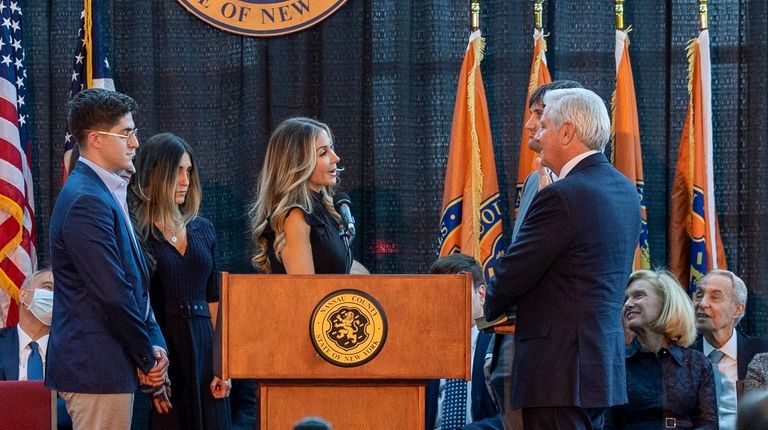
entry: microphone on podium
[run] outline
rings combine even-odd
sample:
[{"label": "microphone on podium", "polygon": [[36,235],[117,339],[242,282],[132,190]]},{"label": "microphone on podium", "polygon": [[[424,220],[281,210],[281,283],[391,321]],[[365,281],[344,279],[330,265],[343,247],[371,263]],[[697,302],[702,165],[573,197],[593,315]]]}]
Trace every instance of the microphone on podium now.
[{"label": "microphone on podium", "polygon": [[337,211],[341,215],[344,226],[350,236],[355,236],[355,221],[351,213],[351,201],[348,195],[342,192],[339,192],[334,195],[334,205]]}]

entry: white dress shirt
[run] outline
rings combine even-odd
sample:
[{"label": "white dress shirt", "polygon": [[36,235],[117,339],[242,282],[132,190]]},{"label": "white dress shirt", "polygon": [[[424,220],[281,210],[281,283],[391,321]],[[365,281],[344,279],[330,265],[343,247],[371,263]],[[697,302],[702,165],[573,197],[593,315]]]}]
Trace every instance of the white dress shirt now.
[{"label": "white dress shirt", "polygon": [[581,161],[589,156],[599,152],[601,152],[596,150],[590,150],[576,156],[567,162],[561,169],[559,175],[559,179],[566,177],[569,172]]},{"label": "white dress shirt", "polygon": [[[19,342],[19,376],[18,380],[23,381],[27,380],[27,364],[31,351],[29,344],[33,339],[22,329],[20,325],[17,325],[18,338]],[[45,335],[36,340],[38,346],[38,350],[41,356],[43,364],[43,371],[45,375],[46,357],[47,346],[49,335]]]},{"label": "white dress shirt", "polygon": [[[724,355],[718,365],[718,370],[724,377],[721,383],[721,390],[718,394],[718,404],[719,426],[722,430],[736,429],[737,400],[736,389],[736,384],[738,377],[738,367],[737,354],[738,348],[737,341],[738,337],[734,329],[729,340],[719,349]],[[702,338],[703,342],[703,352],[707,357],[715,348],[707,342],[706,338]]]}]

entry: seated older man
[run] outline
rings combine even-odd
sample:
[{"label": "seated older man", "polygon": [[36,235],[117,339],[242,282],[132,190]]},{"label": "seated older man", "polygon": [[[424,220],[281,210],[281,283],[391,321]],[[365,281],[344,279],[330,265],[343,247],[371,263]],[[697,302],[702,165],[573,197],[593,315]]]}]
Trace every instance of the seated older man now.
[{"label": "seated older man", "polygon": [[744,315],[748,292],[744,281],[733,273],[726,270],[713,270],[699,281],[694,298],[696,313],[696,327],[702,336],[693,347],[702,351],[712,362],[715,375],[718,398],[720,429],[734,429],[736,425],[737,397],[737,383],[745,378],[748,365],[756,353],[768,351],[768,339],[749,337],[738,332],[734,329]]},{"label": "seated older man", "polygon": [[[46,355],[52,314],[53,294],[53,277],[50,269],[45,269],[37,272],[25,280],[20,291],[19,322],[17,326],[0,329],[0,380],[43,380],[45,373]],[[58,428],[71,428],[71,421],[65,409],[63,400],[59,398],[57,406]]]}]

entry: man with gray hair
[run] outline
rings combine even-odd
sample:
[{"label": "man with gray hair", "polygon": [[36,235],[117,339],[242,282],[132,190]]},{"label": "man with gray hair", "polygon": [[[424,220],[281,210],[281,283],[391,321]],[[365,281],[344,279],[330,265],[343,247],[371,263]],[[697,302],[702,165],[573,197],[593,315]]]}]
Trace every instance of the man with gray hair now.
[{"label": "man with gray hair", "polygon": [[553,90],[546,93],[541,127],[536,137],[541,146],[541,162],[558,176],[558,180],[539,191],[523,221],[518,234],[496,267],[496,281],[489,286],[485,303],[486,319],[493,320],[517,304],[513,387],[513,407],[522,409],[524,429],[562,428],[575,429],[600,429],[603,425],[603,412],[610,406],[626,403],[624,344],[621,315],[625,287],[629,276],[641,224],[639,200],[634,186],[610,164],[602,152],[610,136],[610,121],[604,101],[592,91],[577,88]]},{"label": "man with gray hair", "polygon": [[709,357],[715,373],[718,399],[718,408],[720,429],[734,429],[736,425],[737,401],[737,393],[741,391],[739,382],[744,380],[749,363],[757,353],[768,351],[768,339],[748,337],[736,331],[735,327],[744,316],[748,292],[743,280],[730,271],[716,269],[711,271],[699,281],[693,299],[696,312],[696,327],[702,336],[693,346]]}]

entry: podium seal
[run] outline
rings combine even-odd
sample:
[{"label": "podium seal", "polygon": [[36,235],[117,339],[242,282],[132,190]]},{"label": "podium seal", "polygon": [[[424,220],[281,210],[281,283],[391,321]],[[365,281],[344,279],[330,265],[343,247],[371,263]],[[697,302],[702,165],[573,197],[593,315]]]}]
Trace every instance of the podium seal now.
[{"label": "podium seal", "polygon": [[315,306],[310,322],[310,335],[314,348],[323,359],[334,365],[345,367],[352,367],[361,365],[373,359],[379,352],[385,343],[387,332],[387,323],[386,316],[381,306],[370,294],[357,290],[348,289],[334,292],[326,296]]}]

